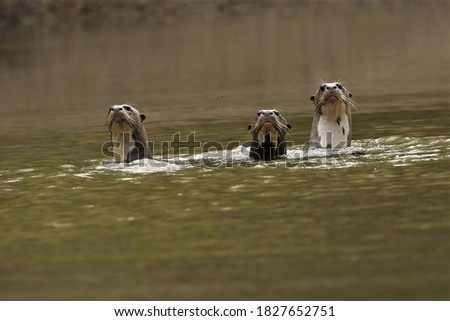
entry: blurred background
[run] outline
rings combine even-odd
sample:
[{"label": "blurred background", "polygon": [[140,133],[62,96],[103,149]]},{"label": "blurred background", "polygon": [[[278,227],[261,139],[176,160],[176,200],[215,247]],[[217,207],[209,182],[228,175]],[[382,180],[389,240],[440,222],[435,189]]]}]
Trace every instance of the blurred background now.
[{"label": "blurred background", "polygon": [[155,125],[196,120],[226,121],[252,117],[255,109],[275,105],[286,113],[311,113],[310,97],[322,81],[342,80],[353,93],[363,113],[390,107],[393,98],[400,97],[402,106],[412,104],[408,98],[433,100],[436,93],[448,92],[449,73],[449,19],[448,1],[287,1],[249,1],[241,0],[185,1],[180,0],[118,1],[52,1],[0,0],[0,79],[1,83],[0,98],[4,106],[14,106],[14,112],[4,107],[0,111],[1,132],[43,127],[53,130],[83,129],[100,124],[110,104],[129,102],[148,114],[148,121]]}]

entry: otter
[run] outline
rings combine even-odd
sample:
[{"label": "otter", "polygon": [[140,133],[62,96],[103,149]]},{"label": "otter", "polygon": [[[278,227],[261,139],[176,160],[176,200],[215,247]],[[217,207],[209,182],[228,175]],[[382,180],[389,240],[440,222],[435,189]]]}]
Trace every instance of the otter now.
[{"label": "otter", "polygon": [[347,147],[351,146],[352,134],[352,122],[350,106],[356,107],[351,94],[341,83],[337,82],[331,83],[323,83],[319,88],[315,95],[309,97],[315,106],[314,115],[311,128],[310,137],[307,147],[328,148],[334,148]]},{"label": "otter", "polygon": [[126,104],[121,105],[114,105],[110,107],[107,120],[110,134],[110,138],[113,149],[114,158],[117,163],[128,163],[138,159],[150,158],[150,153],[148,144],[147,134],[142,122],[147,118],[144,114],[140,114],[138,110],[131,106]]},{"label": "otter", "polygon": [[250,148],[250,157],[256,160],[261,160],[268,161],[273,160],[286,153],[286,146],[285,137],[287,133],[292,127],[281,114],[277,109],[264,109],[257,112],[254,122],[248,125],[248,129],[252,135],[252,140]]}]

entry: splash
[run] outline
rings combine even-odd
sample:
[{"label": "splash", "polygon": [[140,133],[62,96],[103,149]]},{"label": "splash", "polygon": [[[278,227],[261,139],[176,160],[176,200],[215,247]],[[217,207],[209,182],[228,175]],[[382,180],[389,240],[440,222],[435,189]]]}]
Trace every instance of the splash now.
[{"label": "splash", "polygon": [[95,170],[100,171],[117,171],[127,173],[143,174],[147,174],[163,172],[173,172],[182,169],[181,166],[176,164],[172,161],[165,161],[150,159],[144,159],[142,160],[136,160],[128,164],[108,162],[104,162],[100,165],[96,166]]},{"label": "splash", "polygon": [[353,145],[349,147],[334,149],[321,148],[304,150],[299,146],[294,146],[290,148],[285,156],[270,162],[253,161],[249,156],[249,148],[241,145],[229,150],[216,151],[190,155],[179,155],[165,159],[151,159],[137,160],[128,164],[120,164],[112,162],[104,161],[99,165],[90,166],[75,174],[76,176],[90,179],[97,173],[153,174],[158,173],[172,173],[184,170],[195,169],[213,170],[219,168],[225,168],[242,167],[259,169],[279,167],[308,169],[306,168],[325,169],[333,169],[382,164],[389,164],[393,166],[409,166],[415,163],[449,159],[450,139],[446,137],[411,137],[390,136],[374,139],[366,139],[353,141]]}]

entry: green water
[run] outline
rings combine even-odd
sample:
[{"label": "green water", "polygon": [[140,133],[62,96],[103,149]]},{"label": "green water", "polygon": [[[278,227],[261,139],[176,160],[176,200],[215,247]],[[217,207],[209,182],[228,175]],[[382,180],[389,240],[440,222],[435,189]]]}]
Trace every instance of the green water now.
[{"label": "green water", "polygon": [[[435,124],[425,131],[420,124],[413,127],[425,137],[405,138],[400,134],[382,138],[355,140],[361,155],[342,155],[341,163],[319,157],[323,164],[311,167],[300,160],[283,160],[273,164],[253,164],[212,167],[197,162],[194,167],[159,173],[147,173],[97,168],[106,157],[100,154],[99,146],[105,134],[65,134],[55,139],[44,136],[27,139],[9,138],[7,144],[3,139],[1,183],[1,296],[7,299],[266,299],[448,299],[449,208],[448,191],[449,137],[440,135],[445,130],[447,110],[434,110]],[[197,126],[200,137],[218,128],[244,137],[238,123],[213,126]],[[372,120],[368,115],[359,115],[357,124],[362,127]]]},{"label": "green water", "polygon": [[[310,35],[327,35],[329,29],[316,25],[320,11],[262,15],[214,21],[180,22],[165,26],[107,30],[103,29],[43,32],[33,37],[26,31],[4,35],[0,55],[0,134],[0,300],[345,300],[450,300],[449,247],[449,139],[448,50],[421,50],[424,42],[431,48],[449,39],[442,31],[448,26],[448,11],[413,7],[404,7],[395,21],[417,29],[395,28],[391,10],[349,9],[347,18],[336,21],[354,43],[351,48],[341,41],[329,43],[339,55],[308,55],[304,50],[319,52],[323,45]],[[251,162],[236,150],[238,162],[213,153],[200,158],[205,150],[193,150],[198,158],[184,163],[166,155],[160,144],[179,132],[182,138],[193,132],[199,142],[246,142],[250,137],[245,129],[259,107],[277,105],[293,127],[287,159],[268,164]],[[330,80],[343,77],[360,107],[353,114],[353,147],[332,156],[323,151],[306,159],[299,147],[308,140],[313,105],[308,100],[322,77]],[[157,162],[167,160],[174,166],[114,166],[101,150],[108,137],[105,121],[108,104],[130,101],[149,117],[145,123]],[[404,49],[388,49],[401,38]],[[375,43],[358,38],[367,32]],[[299,28],[306,23],[319,29]],[[245,49],[237,46],[253,39]],[[219,52],[221,64],[214,61]],[[262,49],[262,56],[251,57]],[[145,52],[147,64],[141,64]]]}]

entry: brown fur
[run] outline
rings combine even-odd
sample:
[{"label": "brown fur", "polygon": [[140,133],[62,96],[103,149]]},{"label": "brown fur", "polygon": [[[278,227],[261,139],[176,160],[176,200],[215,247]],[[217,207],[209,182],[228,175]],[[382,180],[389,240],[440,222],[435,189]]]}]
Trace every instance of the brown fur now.
[{"label": "brown fur", "polygon": [[252,142],[250,148],[250,157],[256,160],[263,160],[268,161],[273,160],[286,153],[286,144],[285,139],[287,132],[291,129],[291,125],[287,123],[286,119],[281,114],[278,110],[274,109],[269,110],[262,110],[258,111],[254,122],[248,125],[248,129],[252,135]]},{"label": "brown fur", "polygon": [[149,158],[151,157],[148,145],[147,133],[143,125],[143,120],[146,118],[144,114],[140,114],[138,110],[131,106],[127,105],[114,105],[109,109],[107,122],[110,134],[110,139],[113,146],[113,150],[115,161],[119,163],[127,163],[138,159]]}]

